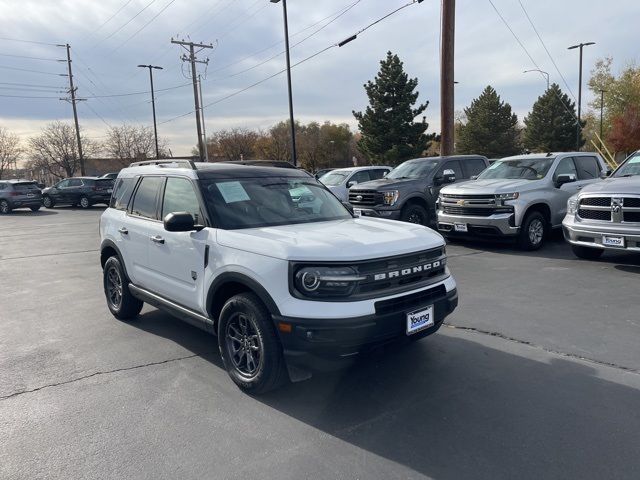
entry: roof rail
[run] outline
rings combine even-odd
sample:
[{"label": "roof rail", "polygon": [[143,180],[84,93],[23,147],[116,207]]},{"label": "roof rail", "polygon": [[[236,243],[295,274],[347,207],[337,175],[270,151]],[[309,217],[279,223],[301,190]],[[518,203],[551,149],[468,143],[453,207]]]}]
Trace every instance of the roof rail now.
[{"label": "roof rail", "polygon": [[176,164],[184,166],[182,167],[187,167],[193,170],[198,170],[193,160],[187,159],[164,159],[160,160],[149,160],[130,163],[129,167],[146,166],[156,166],[165,167],[171,164]]}]

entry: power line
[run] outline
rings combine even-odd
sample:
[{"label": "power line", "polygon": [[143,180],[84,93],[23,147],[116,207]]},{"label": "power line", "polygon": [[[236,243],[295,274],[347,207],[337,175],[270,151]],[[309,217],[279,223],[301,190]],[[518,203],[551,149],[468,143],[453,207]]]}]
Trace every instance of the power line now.
[{"label": "power line", "polygon": [[121,7],[104,22],[98,27],[94,30],[94,33],[96,33],[100,30],[114,18],[125,8],[134,0],[127,0]]},{"label": "power line", "polygon": [[101,115],[94,110],[88,102],[86,102],[82,105],[84,105],[98,118],[109,128],[111,129],[113,128],[111,124],[106,121]]},{"label": "power line", "polygon": [[19,42],[24,43],[37,44],[51,46],[59,46],[59,44],[53,43],[49,43],[40,41],[28,40],[19,39],[3,37],[0,37],[0,40],[9,41]]},{"label": "power line", "polygon": [[518,0],[518,2],[525,15],[543,47],[547,54],[553,65],[560,77],[563,81],[565,86],[575,101],[576,98],[571,89],[568,83],[563,75],[560,70],[542,38],[529,15],[523,4],[521,0]]},{"label": "power line", "polygon": [[1,85],[11,85],[27,87],[47,88],[52,89],[57,89],[64,88],[59,86],[58,86],[34,84],[28,84],[12,82],[0,82]]},{"label": "power line", "polygon": [[15,67],[7,66],[0,65],[0,68],[5,69],[35,73],[48,75],[57,76],[68,76],[65,74],[60,74],[49,72],[37,70],[19,68]]},{"label": "power line", "polygon": [[117,33],[119,32],[125,27],[129,24],[149,7],[158,0],[151,0],[151,1],[135,14],[135,15],[122,25],[106,37],[100,42],[99,42],[95,45],[92,47],[94,48],[102,42],[107,40],[112,37]]},{"label": "power line", "polygon": [[36,60],[47,61],[60,62],[64,62],[64,60],[52,58],[37,57],[21,55],[13,54],[8,54],[0,53],[0,56],[5,57],[20,58],[25,59]]},{"label": "power line", "polygon": [[177,0],[170,0],[162,9],[141,27],[136,31],[117,47],[113,51],[117,50],[123,46],[137,35],[149,25],[168,8]]},{"label": "power line", "polygon": [[54,99],[59,100],[59,96],[30,96],[14,95],[10,95],[0,94],[0,97],[9,98],[33,99]]},{"label": "power line", "polygon": [[0,89],[5,90],[23,91],[27,92],[31,92],[52,93],[66,93],[65,90],[60,89],[56,90],[46,89],[35,88],[15,87],[10,87],[0,86]]}]

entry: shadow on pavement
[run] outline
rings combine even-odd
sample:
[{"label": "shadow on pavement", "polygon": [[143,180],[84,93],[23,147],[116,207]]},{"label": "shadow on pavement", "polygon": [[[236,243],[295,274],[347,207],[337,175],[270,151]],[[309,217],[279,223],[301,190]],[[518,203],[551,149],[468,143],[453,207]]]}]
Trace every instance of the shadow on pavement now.
[{"label": "shadow on pavement", "polygon": [[[385,354],[367,357],[350,369],[331,374],[316,375],[309,381],[290,385],[254,399],[326,434],[431,477],[440,479],[519,478],[640,478],[640,443],[637,436],[640,429],[640,390],[599,378],[596,370],[582,363],[566,360],[523,346],[525,353],[538,360],[509,353],[514,344],[504,342],[505,351],[486,346],[498,340],[446,330],[441,333],[402,348],[390,348]],[[169,338],[196,353],[211,352],[216,338],[154,310],[131,325],[153,334]],[[216,353],[203,356],[217,367],[222,368],[220,357]]]},{"label": "shadow on pavement", "polygon": [[56,215],[58,213],[50,210],[40,209],[39,211],[33,212],[29,210],[14,210],[9,214],[5,216],[9,217],[22,216],[26,217],[30,217],[35,216],[35,217],[42,216]]}]

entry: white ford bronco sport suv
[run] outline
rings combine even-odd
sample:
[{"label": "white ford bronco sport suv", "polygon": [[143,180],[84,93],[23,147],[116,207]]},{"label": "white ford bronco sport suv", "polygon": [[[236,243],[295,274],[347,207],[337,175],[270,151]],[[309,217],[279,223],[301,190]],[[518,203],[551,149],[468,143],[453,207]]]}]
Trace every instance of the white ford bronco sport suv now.
[{"label": "white ford bronco sport suv", "polygon": [[137,162],[119,172],[109,208],[102,215],[100,224],[103,282],[108,308],[117,319],[128,320],[137,316],[146,302],[216,335],[223,362],[233,381],[246,392],[261,393],[277,387],[288,375],[294,381],[307,378],[314,369],[333,369],[378,345],[403,338],[421,338],[437,331],[445,317],[453,311],[458,301],[456,285],[446,265],[445,242],[439,234],[423,226],[378,219],[354,218],[347,208],[321,184],[301,170],[268,167],[168,161]]}]

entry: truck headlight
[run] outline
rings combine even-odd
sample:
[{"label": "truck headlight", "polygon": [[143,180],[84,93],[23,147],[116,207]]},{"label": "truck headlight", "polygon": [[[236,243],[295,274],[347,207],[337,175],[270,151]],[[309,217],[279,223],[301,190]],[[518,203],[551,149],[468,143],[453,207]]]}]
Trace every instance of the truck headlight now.
[{"label": "truck headlight", "polygon": [[294,279],[294,286],[296,291],[300,294],[307,297],[320,297],[347,296],[351,294],[359,281],[366,280],[366,276],[360,276],[354,268],[350,267],[318,266],[306,266],[295,270]]},{"label": "truck headlight", "polygon": [[570,197],[567,202],[567,213],[570,215],[575,215],[577,211],[578,199],[578,195],[573,195],[575,196]]},{"label": "truck headlight", "polygon": [[384,191],[383,194],[383,201],[384,205],[392,206],[393,205],[397,202],[399,196],[399,192],[396,190],[390,190],[388,191]]},{"label": "truck headlight", "polygon": [[513,193],[496,194],[496,200],[506,201],[510,200],[514,200],[519,198],[519,192],[515,192]]}]

